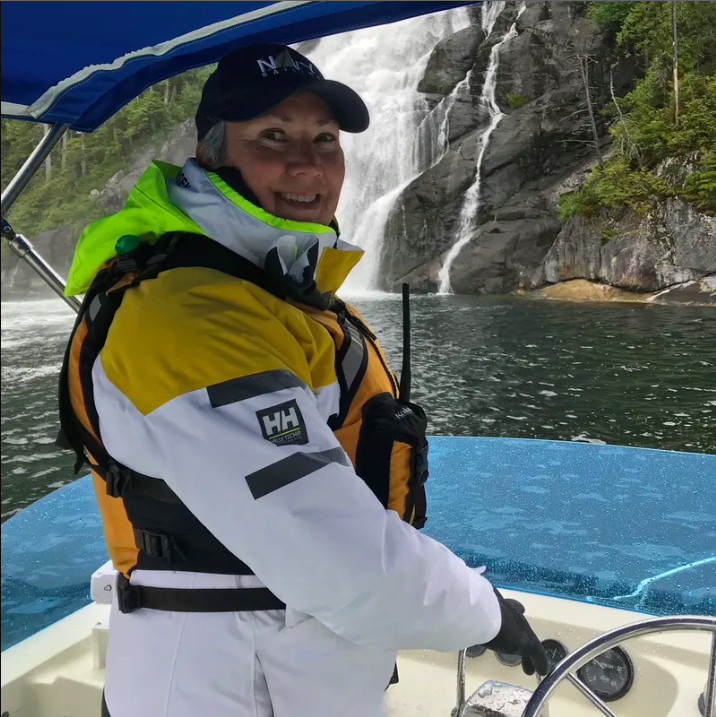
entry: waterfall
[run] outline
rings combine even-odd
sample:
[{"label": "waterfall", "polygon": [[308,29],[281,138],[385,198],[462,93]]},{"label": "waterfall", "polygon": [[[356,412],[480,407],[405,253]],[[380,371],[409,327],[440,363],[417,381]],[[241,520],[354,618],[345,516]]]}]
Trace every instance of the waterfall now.
[{"label": "waterfall", "polygon": [[[516,20],[501,40],[492,47],[487,70],[479,102],[480,107],[487,111],[490,121],[478,140],[475,181],[466,193],[458,222],[457,241],[450,249],[439,274],[439,294],[452,293],[450,282],[450,270],[454,261],[464,246],[470,241],[473,218],[478,215],[481,186],[481,169],[483,160],[490,138],[503,116],[496,101],[497,74],[499,66],[499,55],[503,46],[517,35]],[[487,2],[483,9],[482,22],[483,29],[488,36],[491,32],[497,18],[505,6],[505,1]],[[527,7],[523,2],[519,8],[517,19]]]},{"label": "waterfall", "polygon": [[481,20],[481,25],[486,37],[490,35],[497,19],[505,7],[506,2],[502,0],[494,0],[483,4]]},{"label": "waterfall", "polygon": [[15,279],[21,264],[23,263],[23,259],[17,258],[17,260],[11,274],[9,282],[9,288],[15,288]]},{"label": "waterfall", "polygon": [[337,213],[343,238],[362,247],[367,254],[350,275],[345,288],[352,292],[370,289],[377,283],[381,247],[385,227],[392,208],[404,188],[421,173],[438,161],[447,148],[446,99],[429,113],[428,105],[416,88],[423,75],[432,50],[438,42],[470,24],[467,10],[463,7],[394,23],[324,38],[308,55],[328,78],[344,82],[358,92],[367,104],[371,117],[371,127],[360,135],[341,134],[346,157],[346,177]]}]

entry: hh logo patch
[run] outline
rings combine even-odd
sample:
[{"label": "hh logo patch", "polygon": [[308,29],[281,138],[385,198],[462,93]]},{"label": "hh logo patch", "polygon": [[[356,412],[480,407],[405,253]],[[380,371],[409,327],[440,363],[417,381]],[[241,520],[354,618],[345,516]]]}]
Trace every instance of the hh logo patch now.
[{"label": "hh logo patch", "polygon": [[294,445],[303,445],[308,443],[308,438],[305,423],[295,399],[285,403],[256,412],[261,429],[263,437],[277,446]]}]

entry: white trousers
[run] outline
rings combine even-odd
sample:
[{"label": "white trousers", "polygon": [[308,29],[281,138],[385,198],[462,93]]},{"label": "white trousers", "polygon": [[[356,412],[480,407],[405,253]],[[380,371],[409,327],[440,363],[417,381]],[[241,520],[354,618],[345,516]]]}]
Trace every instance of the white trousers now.
[{"label": "white trousers", "polygon": [[[292,610],[236,613],[179,613],[142,609],[127,615],[120,613],[115,603],[111,612],[106,666],[105,695],[110,717],[379,717],[385,715],[384,692],[392,674],[397,653],[355,645],[335,635],[315,619]],[[238,587],[264,587],[254,576],[224,576],[189,573],[134,571],[131,583],[161,587],[208,589]]]}]

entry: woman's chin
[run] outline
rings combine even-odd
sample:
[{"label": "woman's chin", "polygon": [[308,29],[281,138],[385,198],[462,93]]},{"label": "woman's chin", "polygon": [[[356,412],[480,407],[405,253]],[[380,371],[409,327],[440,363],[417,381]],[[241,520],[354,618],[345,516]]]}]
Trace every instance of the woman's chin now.
[{"label": "woman's chin", "polygon": [[283,219],[299,222],[323,224],[328,225],[330,221],[323,221],[323,217],[324,213],[317,209],[311,209],[307,208],[306,210],[295,210],[291,209],[287,210],[281,209],[277,210],[276,216]]}]

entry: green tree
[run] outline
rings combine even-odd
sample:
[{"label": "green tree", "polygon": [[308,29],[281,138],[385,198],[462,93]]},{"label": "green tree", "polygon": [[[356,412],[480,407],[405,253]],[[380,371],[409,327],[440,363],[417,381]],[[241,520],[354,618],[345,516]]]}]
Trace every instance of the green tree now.
[{"label": "green tree", "polygon": [[634,8],[636,3],[629,1],[613,1],[602,0],[589,3],[588,16],[609,31],[615,35],[622,27],[625,21]]},{"label": "green tree", "polygon": [[[12,209],[9,216],[17,230],[31,236],[45,229],[66,225],[79,229],[105,211],[89,194],[95,189],[101,190],[109,178],[126,167],[132,156],[153,147],[161,146],[168,132],[182,122],[193,117],[206,78],[213,68],[207,67],[191,71],[157,84],[133,100],[94,132],[82,134],[72,131],[52,152],[52,173],[38,172]],[[43,136],[43,125],[13,120],[2,120],[2,186],[3,190]]]},{"label": "green tree", "polygon": [[[644,76],[624,98],[613,98],[613,123],[609,130],[614,140],[612,155],[603,168],[592,170],[580,191],[571,193],[560,201],[562,216],[577,212],[590,214],[605,208],[617,214],[627,206],[644,212],[666,196],[679,196],[691,202],[704,212],[716,214],[714,159],[716,143],[716,2],[683,1],[677,2],[625,2],[590,2],[589,16],[614,32],[617,53],[635,56],[644,69]],[[673,10],[678,30],[678,72],[679,108],[676,112]],[[664,177],[663,164],[669,158],[677,170]]]}]

